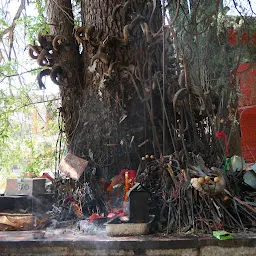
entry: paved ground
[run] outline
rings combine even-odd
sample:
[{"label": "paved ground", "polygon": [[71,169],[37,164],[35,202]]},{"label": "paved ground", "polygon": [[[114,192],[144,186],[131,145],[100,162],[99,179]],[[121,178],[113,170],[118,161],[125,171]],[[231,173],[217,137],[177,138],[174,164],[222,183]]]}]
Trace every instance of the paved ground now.
[{"label": "paved ground", "polygon": [[[201,248],[211,247],[228,248],[251,248],[255,253],[253,254],[231,254],[232,256],[237,255],[256,255],[256,232],[233,234],[233,239],[231,240],[221,241],[214,238],[210,235],[206,235],[201,237],[194,236],[184,237],[157,235],[138,236],[126,237],[110,237],[106,235],[105,231],[99,231],[95,234],[85,234],[79,231],[75,232],[70,229],[56,229],[58,230],[34,231],[20,231],[0,232],[0,255],[24,255],[22,254],[8,254],[11,247],[14,253],[14,249],[19,250],[26,248],[30,251],[35,251],[35,248],[46,247],[55,248],[66,248],[80,250],[134,250],[132,251],[142,250],[141,254],[130,254],[133,255],[151,255],[147,252],[151,250],[155,252],[161,250],[192,250],[188,255],[204,255],[202,254],[193,254],[192,251],[199,252]],[[188,254],[158,254],[156,253],[152,255],[186,255]],[[26,254],[29,255],[49,255],[47,254]],[[104,254],[83,254],[86,255],[106,255]],[[68,255],[66,254],[48,254],[51,255]],[[5,252],[7,254],[1,254],[1,252]],[[79,255],[77,254],[67,254],[70,255]],[[119,254],[122,255],[131,255],[129,254]],[[116,255],[114,254],[105,254],[108,255]],[[220,255],[222,254],[216,254],[215,256]],[[224,255],[227,256],[226,252]]]},{"label": "paved ground", "polygon": [[[119,242],[126,241],[124,242],[139,241],[161,242],[168,241],[168,242],[173,241],[183,244],[187,244],[192,241],[194,242],[197,241],[203,243],[214,244],[220,242],[228,242],[232,241],[220,241],[209,234],[201,236],[192,235],[188,236],[176,236],[161,234],[154,234],[142,236],[111,237],[107,235],[104,230],[98,230],[91,233],[84,233],[80,231],[75,231],[71,229],[65,228],[52,230],[51,229],[40,231],[4,231],[0,232],[0,243],[5,241],[6,242],[10,241],[14,242],[29,241],[70,241],[75,242],[84,241],[115,242]],[[256,242],[256,230],[255,232],[235,233],[232,234],[233,238],[233,241],[240,241],[248,240]]]}]

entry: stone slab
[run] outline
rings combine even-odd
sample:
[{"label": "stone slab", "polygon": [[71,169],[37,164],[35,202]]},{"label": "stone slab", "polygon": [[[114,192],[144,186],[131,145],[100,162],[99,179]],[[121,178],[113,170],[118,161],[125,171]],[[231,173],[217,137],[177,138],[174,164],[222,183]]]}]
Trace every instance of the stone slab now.
[{"label": "stone slab", "polygon": [[181,237],[153,235],[130,237],[108,237],[104,231],[101,231],[96,234],[85,234],[65,229],[58,230],[49,230],[45,231],[45,237],[41,239],[34,239],[33,233],[36,231],[10,232],[0,232],[0,255],[16,256],[18,255],[27,256],[42,255],[50,256],[57,255],[67,255],[71,256],[84,255],[96,255],[100,256],[111,255],[120,255],[161,256],[218,256],[256,256],[256,233],[233,234],[234,239],[230,240],[222,241],[213,238],[209,235],[202,237]]},{"label": "stone slab", "polygon": [[11,211],[24,212],[24,211],[36,213],[45,212],[52,209],[53,200],[52,198],[52,194],[44,194],[46,195],[28,196],[0,196],[0,212],[7,212]]}]

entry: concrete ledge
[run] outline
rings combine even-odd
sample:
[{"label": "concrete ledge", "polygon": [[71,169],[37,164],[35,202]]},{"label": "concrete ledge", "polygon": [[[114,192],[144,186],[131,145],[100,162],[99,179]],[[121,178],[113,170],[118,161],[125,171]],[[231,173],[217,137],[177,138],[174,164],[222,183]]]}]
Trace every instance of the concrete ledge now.
[{"label": "concrete ledge", "polygon": [[0,196],[0,212],[8,212],[13,211],[17,213],[21,210],[26,210],[27,212],[31,212],[36,213],[45,212],[52,209],[53,199],[53,195],[51,194],[42,194],[44,195],[30,196]]},{"label": "concrete ledge", "polygon": [[120,255],[161,256],[167,255],[172,256],[216,256],[256,256],[256,234],[234,234],[234,239],[230,240],[222,241],[215,239],[210,236],[200,237],[185,237],[159,236],[155,235],[134,237],[109,237],[103,232],[93,235],[79,233],[74,233],[70,230],[55,230],[46,232],[45,238],[41,239],[33,239],[33,231],[15,232],[0,232],[0,256],[33,256],[38,255],[55,256],[66,255],[73,256],[84,255],[111,256]]}]

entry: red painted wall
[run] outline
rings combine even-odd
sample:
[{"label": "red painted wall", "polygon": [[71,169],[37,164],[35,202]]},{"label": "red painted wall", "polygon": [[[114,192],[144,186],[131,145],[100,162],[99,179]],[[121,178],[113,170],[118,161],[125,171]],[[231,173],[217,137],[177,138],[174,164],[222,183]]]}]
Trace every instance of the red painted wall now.
[{"label": "red painted wall", "polygon": [[239,100],[239,111],[241,134],[241,139],[242,155],[248,163],[256,162],[256,63],[241,63],[238,68],[236,77],[241,91],[241,96]]}]

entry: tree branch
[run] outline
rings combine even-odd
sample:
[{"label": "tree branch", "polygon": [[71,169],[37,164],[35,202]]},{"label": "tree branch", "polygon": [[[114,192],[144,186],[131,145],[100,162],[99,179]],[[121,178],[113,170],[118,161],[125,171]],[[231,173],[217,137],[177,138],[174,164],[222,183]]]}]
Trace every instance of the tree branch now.
[{"label": "tree branch", "polygon": [[253,14],[256,15],[256,14],[253,10],[251,3],[251,2],[252,1],[248,0],[247,1]]},{"label": "tree branch", "polygon": [[41,70],[41,68],[35,68],[37,69],[33,69],[19,73],[8,75],[3,74],[5,73],[0,72],[0,76],[1,75],[5,77],[1,80],[0,79],[0,84],[2,82],[7,78],[18,76],[22,76],[21,75],[35,71]]},{"label": "tree branch", "polygon": [[19,19],[20,16],[22,12],[25,7],[25,0],[21,0],[20,6],[19,7],[14,17],[11,25],[9,26],[11,27],[6,28],[2,33],[0,36],[0,40],[2,40],[3,36],[7,34],[8,33],[13,33],[13,31],[16,25],[16,20]]},{"label": "tree branch", "polygon": [[42,103],[46,103],[47,102],[61,100],[61,98],[57,98],[53,99],[46,100],[35,102],[31,102],[27,104],[25,104],[21,106],[20,107],[19,109],[29,106],[38,104]]}]

